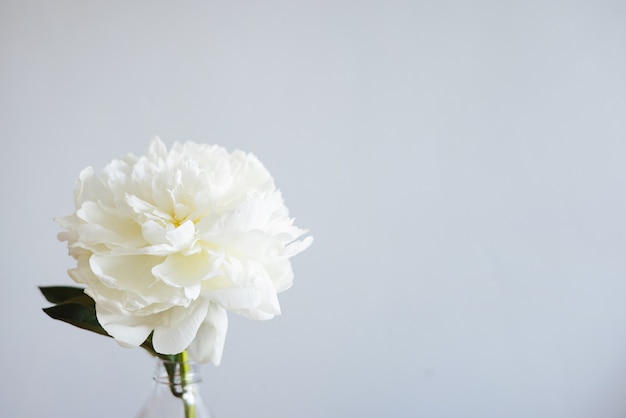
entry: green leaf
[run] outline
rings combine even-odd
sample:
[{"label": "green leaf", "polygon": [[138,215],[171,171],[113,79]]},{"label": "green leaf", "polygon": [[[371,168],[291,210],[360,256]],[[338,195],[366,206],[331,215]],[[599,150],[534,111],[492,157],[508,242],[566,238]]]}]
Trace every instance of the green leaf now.
[{"label": "green leaf", "polygon": [[65,302],[76,297],[80,296],[84,294],[84,290],[83,288],[67,286],[52,286],[48,287],[38,287],[46,299],[48,301],[52,303],[57,304]]},{"label": "green leaf", "polygon": [[160,357],[163,355],[158,354],[154,349],[152,343],[152,332],[147,338],[141,345],[142,348],[149,352],[152,356],[156,356]]},{"label": "green leaf", "polygon": [[95,306],[91,300],[92,305],[91,307],[81,301],[76,302],[68,302],[42,309],[46,314],[52,318],[65,322],[83,329],[98,333],[102,335],[109,336],[109,335],[100,324],[95,316]]}]

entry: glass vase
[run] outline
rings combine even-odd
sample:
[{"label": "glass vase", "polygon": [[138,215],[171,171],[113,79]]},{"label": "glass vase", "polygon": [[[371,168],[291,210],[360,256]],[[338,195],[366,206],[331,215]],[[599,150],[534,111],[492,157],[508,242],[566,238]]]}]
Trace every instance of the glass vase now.
[{"label": "glass vase", "polygon": [[181,362],[159,359],[155,368],[154,377],[154,390],[138,414],[135,418],[215,418],[202,397],[200,390],[201,376],[198,364],[191,362]]}]

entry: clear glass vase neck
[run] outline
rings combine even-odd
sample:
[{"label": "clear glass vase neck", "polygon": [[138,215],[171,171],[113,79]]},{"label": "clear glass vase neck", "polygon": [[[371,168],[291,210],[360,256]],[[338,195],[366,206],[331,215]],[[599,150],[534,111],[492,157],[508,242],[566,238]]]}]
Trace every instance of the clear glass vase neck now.
[{"label": "clear glass vase neck", "polygon": [[215,418],[205,402],[200,389],[202,378],[199,365],[193,362],[183,362],[158,359],[153,375],[154,385],[153,391],[136,418]]}]

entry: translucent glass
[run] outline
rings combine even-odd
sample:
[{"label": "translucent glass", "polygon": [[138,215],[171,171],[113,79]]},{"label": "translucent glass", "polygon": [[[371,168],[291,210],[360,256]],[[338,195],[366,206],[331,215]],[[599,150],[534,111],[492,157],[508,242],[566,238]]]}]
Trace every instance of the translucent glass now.
[{"label": "translucent glass", "polygon": [[202,397],[199,389],[201,378],[197,364],[190,362],[172,362],[159,360],[156,367],[154,376],[155,386],[152,394],[146,402],[136,418],[215,418]]}]

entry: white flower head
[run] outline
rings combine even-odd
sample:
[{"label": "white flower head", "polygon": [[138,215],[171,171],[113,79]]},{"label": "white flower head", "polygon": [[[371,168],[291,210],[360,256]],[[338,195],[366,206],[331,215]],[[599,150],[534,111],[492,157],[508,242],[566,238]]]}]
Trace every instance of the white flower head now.
[{"label": "white flower head", "polygon": [[228,324],[226,311],[232,311],[253,319],[269,319],[281,313],[277,294],[291,286],[293,274],[289,258],[307,248],[312,242],[312,237],[300,238],[308,232],[295,226],[269,172],[254,155],[238,151],[230,153],[221,147],[189,142],[175,143],[169,152],[161,139],[154,138],[145,157],[130,155],[111,162],[98,174],[90,166],[80,173],[75,190],[75,213],[57,220],[66,231],[59,233],[59,239],[68,243],[69,252],[78,262],[68,273],[75,282],[86,285],[86,293],[95,300],[97,318],[104,329],[122,346],[137,347],[151,334],[154,351],[163,354],[177,354],[186,349],[194,361],[220,363]]}]

